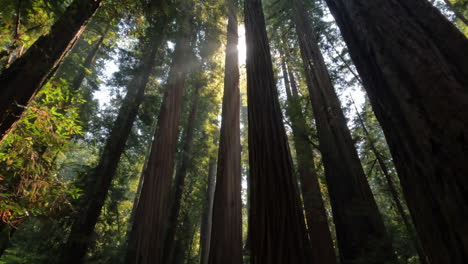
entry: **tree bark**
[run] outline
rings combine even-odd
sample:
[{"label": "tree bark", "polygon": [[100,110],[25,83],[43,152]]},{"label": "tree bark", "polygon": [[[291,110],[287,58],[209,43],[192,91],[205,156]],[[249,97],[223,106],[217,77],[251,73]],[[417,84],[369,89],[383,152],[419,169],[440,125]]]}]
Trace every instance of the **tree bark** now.
[{"label": "tree bark", "polygon": [[158,118],[158,124],[154,139],[149,161],[138,206],[134,225],[127,255],[127,263],[149,264],[150,263],[161,263],[162,258],[165,228],[164,223],[168,213],[168,208],[170,184],[174,166],[174,157],[178,134],[178,127],[181,109],[182,99],[185,86],[186,77],[189,70],[189,63],[186,61],[189,54],[190,45],[189,36],[189,22],[187,16],[180,25],[179,32],[179,36],[176,42],[171,69],[168,78],[167,89]]},{"label": "tree bark", "polygon": [[247,52],[247,83],[249,126],[249,152],[251,195],[249,227],[251,234],[251,264],[264,263],[274,264],[295,263],[300,264],[311,263],[310,244],[307,234],[300,200],[295,186],[291,159],[285,130],[282,121],[282,115],[279,104],[278,95],[275,84],[271,58],[261,0],[248,0],[244,3]]},{"label": "tree bark", "polygon": [[167,229],[165,237],[163,263],[170,263],[176,246],[176,231],[179,217],[179,213],[182,200],[182,196],[185,185],[185,180],[187,172],[191,165],[193,148],[193,136],[195,128],[195,122],[197,117],[199,100],[199,91],[201,84],[195,83],[193,99],[186,127],[184,144],[182,149],[180,165],[176,173],[175,177],[173,191],[174,189],[174,194],[167,220]]},{"label": "tree bark", "polygon": [[285,56],[282,60],[282,70],[288,102],[287,113],[291,121],[291,125],[296,153],[298,168],[298,172],[300,180],[308,232],[311,243],[312,251],[313,263],[320,263],[337,264],[332,237],[330,232],[326,210],[322,196],[314,162],[314,155],[312,150],[308,141],[307,125],[300,105],[297,87],[293,73],[288,70]]},{"label": "tree bark", "polygon": [[160,21],[160,25],[154,27],[149,34],[151,39],[147,47],[138,72],[129,85],[128,90],[113,126],[104,148],[101,154],[101,158],[98,165],[93,172],[93,177],[94,181],[89,187],[85,196],[85,204],[81,210],[72,226],[72,229],[64,249],[61,263],[74,264],[82,263],[92,238],[93,232],[117,168],[120,158],[124,151],[127,140],[134,122],[138,113],[138,109],[144,98],[144,92],[156,60],[156,55],[163,39],[159,34],[163,31],[165,25],[165,21]]},{"label": "tree bark", "polygon": [[394,0],[377,0],[364,2],[355,0],[325,0],[335,18],[347,44],[352,58],[362,78],[377,118],[382,126],[396,166],[405,197],[429,263],[468,263],[468,177],[468,151],[468,121],[468,40],[427,1],[419,0],[398,1]]},{"label": "tree bark", "polygon": [[384,158],[380,151],[376,147],[374,140],[370,134],[358,109],[353,99],[351,99],[357,114],[358,120],[363,130],[366,137],[371,150],[374,154],[383,174],[385,179],[398,214],[399,214],[405,226],[415,248],[418,254],[421,264],[426,264],[427,262],[425,254],[413,226],[411,221],[405,211],[402,202],[401,202],[399,193],[388,168]]},{"label": "tree bark", "polygon": [[77,40],[85,29],[89,21],[100,6],[103,0],[75,0],[67,9],[63,15],[52,27],[49,33],[41,37],[29,48],[25,54],[13,62],[10,67],[4,70],[0,76],[0,143],[21,116],[25,108],[34,96],[53,74],[67,54],[75,44]]},{"label": "tree bark", "polygon": [[330,79],[328,71],[318,45],[318,40],[313,30],[307,12],[299,0],[293,0],[293,6],[295,13],[294,17],[310,96],[318,133],[320,148],[325,169],[325,173],[333,211],[341,262],[342,264],[355,263],[395,263],[396,259],[382,219],[362,167],[336,93]]},{"label": "tree bark", "polygon": [[232,264],[243,264],[242,251],[242,212],[241,189],[241,155],[240,132],[240,102],[238,48],[237,50],[238,40],[237,5],[236,1],[230,0],[228,6],[227,44],[226,49],[222,119],[220,136],[216,184],[213,209],[211,241],[209,253],[209,259],[208,263],[213,264],[221,263]]},{"label": "tree bark", "polygon": [[200,264],[207,264],[208,262],[209,251],[211,242],[212,218],[213,206],[214,200],[214,196],[216,177],[216,158],[211,158],[209,163],[208,182],[207,180],[208,185],[206,193],[206,199],[204,207],[204,211],[202,216],[200,234]]}]

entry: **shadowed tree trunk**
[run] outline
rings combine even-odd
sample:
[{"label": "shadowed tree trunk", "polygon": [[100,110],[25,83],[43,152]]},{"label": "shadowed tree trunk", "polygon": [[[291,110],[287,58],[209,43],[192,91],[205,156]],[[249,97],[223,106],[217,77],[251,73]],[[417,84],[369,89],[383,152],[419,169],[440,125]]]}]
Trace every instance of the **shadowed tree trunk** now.
[{"label": "shadowed tree trunk", "polygon": [[172,64],[167,83],[167,89],[158,118],[158,123],[148,164],[145,176],[142,190],[136,213],[136,217],[130,239],[127,255],[127,263],[147,264],[154,263],[161,263],[162,258],[165,228],[164,223],[168,213],[169,196],[170,184],[174,167],[174,158],[176,147],[178,132],[178,127],[182,103],[182,98],[190,63],[186,63],[190,48],[189,34],[190,34],[188,17],[186,16],[179,25],[179,34],[174,51]]},{"label": "shadowed tree trunk", "polygon": [[314,32],[307,12],[299,0],[293,0],[294,16],[309,93],[316,122],[318,135],[333,212],[341,263],[395,263],[396,259],[382,219],[362,167],[336,93],[332,84]]},{"label": "shadowed tree trunk", "polygon": [[218,159],[216,185],[213,208],[211,242],[209,253],[209,259],[208,263],[213,264],[221,263],[232,264],[240,264],[243,262],[242,257],[242,212],[241,189],[241,156],[240,133],[240,98],[239,83],[238,40],[237,5],[236,1],[230,0],[228,10],[227,44],[226,49],[223,104]]},{"label": "shadowed tree trunk", "polygon": [[296,153],[298,168],[298,172],[300,180],[309,237],[310,238],[314,263],[321,263],[336,264],[336,257],[334,249],[333,242],[328,223],[327,215],[322,196],[314,162],[314,155],[308,140],[307,125],[300,104],[298,91],[295,79],[293,74],[287,67],[286,59],[283,55],[282,64],[282,70],[288,102],[287,113],[291,121],[291,125]]},{"label": "shadowed tree trunk", "polygon": [[101,158],[97,167],[94,169],[92,178],[94,182],[90,184],[84,198],[85,203],[73,224],[72,229],[67,242],[64,248],[62,258],[62,263],[73,264],[77,264],[82,263],[92,239],[93,232],[117,168],[120,158],[124,151],[126,143],[132,127],[137,115],[139,107],[143,100],[145,89],[149,80],[150,75],[155,64],[157,51],[161,44],[163,38],[160,34],[164,29],[166,22],[161,20],[159,25],[150,30],[150,40],[146,47],[146,52],[143,52],[143,58],[137,73],[129,84],[127,94],[124,99],[105,146],[101,154]]},{"label": "shadowed tree trunk", "polygon": [[109,23],[104,31],[96,42],[96,43],[89,52],[85,59],[83,63],[79,68],[78,73],[72,82],[72,91],[78,91],[82,84],[87,74],[87,72],[91,67],[94,63],[97,55],[102,46],[103,43],[111,27],[111,23]]},{"label": "shadowed tree trunk", "polygon": [[468,88],[468,39],[426,0],[377,0],[364,2],[355,0],[325,0],[335,18],[347,44],[352,58],[361,76],[377,118],[382,126],[396,166],[405,197],[429,263],[435,264],[450,263],[468,263],[468,176],[468,151]]},{"label": "shadowed tree trunk", "polygon": [[251,264],[276,264],[293,263],[300,264],[311,263],[310,244],[307,234],[301,203],[295,187],[295,179],[292,172],[292,164],[285,130],[283,124],[274,77],[261,0],[246,0],[245,5],[245,20],[247,51],[247,83],[249,126],[249,152],[251,195],[249,226],[250,231]]},{"label": "shadowed tree trunk", "polygon": [[206,193],[206,200],[204,205],[204,209],[201,221],[200,238],[200,264],[208,264],[208,257],[210,246],[211,239],[212,221],[212,215],[214,199],[214,194],[216,178],[216,160],[213,156],[210,160],[209,165],[208,179],[207,183],[208,185]]},{"label": "shadowed tree trunk", "polygon": [[67,9],[60,19],[53,25],[48,34],[41,37],[27,50],[25,54],[12,63],[11,66],[4,70],[0,76],[0,142],[5,137],[16,122],[21,116],[25,108],[33,97],[54,73],[64,58],[74,45],[81,34],[85,29],[89,21],[104,0],[75,0]]},{"label": "shadowed tree trunk", "polygon": [[386,179],[388,188],[390,192],[394,205],[404,224],[415,248],[417,251],[421,264],[426,264],[427,262],[425,255],[419,240],[409,217],[405,211],[404,207],[400,199],[399,193],[388,168],[384,157],[381,153],[377,148],[375,144],[374,140],[370,134],[358,109],[355,103],[353,98],[351,98],[352,102],[357,114],[358,120],[363,130],[370,148],[374,154],[383,174],[385,179]]},{"label": "shadowed tree trunk", "polygon": [[8,249],[10,246],[11,248],[11,239],[16,230],[16,229],[3,222],[0,222],[0,257],[2,256],[6,249]]},{"label": "shadowed tree trunk", "polygon": [[173,191],[174,189],[174,194],[166,224],[167,226],[167,230],[165,236],[163,263],[170,263],[176,247],[176,232],[178,221],[180,208],[182,200],[182,196],[185,185],[185,179],[187,175],[187,170],[190,168],[192,159],[193,137],[197,116],[199,100],[199,90],[202,84],[200,83],[196,83],[194,89],[193,99],[188,118],[184,142],[181,155],[180,165],[176,173],[175,177]]}]

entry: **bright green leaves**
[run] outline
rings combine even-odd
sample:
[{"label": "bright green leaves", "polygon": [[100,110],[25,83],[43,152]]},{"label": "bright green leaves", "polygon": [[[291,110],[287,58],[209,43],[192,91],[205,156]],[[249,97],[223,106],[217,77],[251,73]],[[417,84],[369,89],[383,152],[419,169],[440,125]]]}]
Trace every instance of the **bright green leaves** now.
[{"label": "bright green leaves", "polygon": [[81,127],[79,123],[78,106],[84,102],[79,94],[71,93],[67,83],[63,80],[57,80],[46,85],[27,109],[17,126],[3,142],[0,146],[0,190],[2,194],[0,201],[0,212],[4,216],[3,221],[14,225],[27,216],[36,215],[47,215],[58,209],[63,208],[69,198],[76,199],[81,195],[81,191],[71,186],[58,176],[59,166],[66,158],[66,154],[73,145],[70,138],[81,133]]}]

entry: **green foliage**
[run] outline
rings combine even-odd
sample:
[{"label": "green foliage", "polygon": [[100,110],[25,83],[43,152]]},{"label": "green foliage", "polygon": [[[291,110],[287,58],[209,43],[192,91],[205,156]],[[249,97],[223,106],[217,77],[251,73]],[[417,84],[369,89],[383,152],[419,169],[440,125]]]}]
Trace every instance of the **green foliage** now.
[{"label": "green foliage", "polygon": [[81,195],[80,191],[61,179],[57,173],[61,164],[66,158],[66,153],[74,146],[70,140],[72,136],[80,134],[81,129],[78,119],[78,105],[84,102],[78,95],[69,92],[67,83],[62,80],[48,83],[38,95],[35,101],[29,105],[24,115],[15,128],[3,142],[0,146],[0,211],[2,215],[2,220],[12,225],[16,225],[28,216],[50,215],[65,206],[69,198],[77,198]]}]

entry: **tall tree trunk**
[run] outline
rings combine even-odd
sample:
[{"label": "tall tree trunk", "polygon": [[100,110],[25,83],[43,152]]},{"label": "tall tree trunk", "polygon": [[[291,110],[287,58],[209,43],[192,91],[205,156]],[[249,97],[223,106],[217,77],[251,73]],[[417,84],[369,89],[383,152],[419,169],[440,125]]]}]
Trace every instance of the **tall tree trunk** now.
[{"label": "tall tree trunk", "polygon": [[201,221],[200,238],[200,264],[207,264],[208,262],[209,251],[211,242],[212,218],[213,206],[214,200],[214,196],[216,177],[216,160],[213,156],[211,159],[210,157],[209,168],[207,186],[206,196],[206,200],[204,205],[204,209]]},{"label": "tall tree trunk", "polygon": [[333,240],[330,232],[326,210],[322,196],[314,162],[314,155],[312,150],[308,141],[307,125],[300,105],[297,87],[293,73],[288,71],[286,60],[283,56],[282,65],[283,77],[285,85],[288,102],[287,113],[291,121],[291,125],[296,153],[298,168],[298,172],[300,180],[308,231],[311,244],[314,263],[321,263],[336,264],[336,257],[334,249]]},{"label": "tall tree trunk", "polygon": [[109,23],[104,31],[96,42],[96,43],[89,52],[85,59],[83,63],[79,68],[78,73],[75,77],[72,82],[72,91],[78,91],[82,84],[82,83],[86,76],[88,71],[94,63],[97,55],[111,27],[111,23]]},{"label": "tall tree trunk", "polygon": [[85,203],[74,223],[62,256],[62,263],[76,264],[82,263],[88,247],[92,239],[93,232],[113,179],[121,156],[124,151],[126,143],[132,127],[137,115],[139,107],[143,100],[144,96],[144,92],[156,60],[156,55],[163,39],[159,34],[165,27],[165,21],[162,21],[150,31],[150,42],[146,48],[146,51],[137,74],[129,84],[127,94],[124,99],[116,120],[111,131],[101,155],[101,158],[98,165],[93,172],[93,178],[95,182],[89,186],[85,198]]},{"label": "tall tree trunk", "polygon": [[242,212],[241,189],[241,156],[240,133],[240,97],[239,82],[238,41],[237,1],[230,0],[228,4],[228,15],[227,38],[224,81],[224,89],[222,113],[222,121],[221,125],[215,194],[212,221],[213,225],[212,228],[210,250],[208,263],[215,264],[219,263],[234,264],[239,264],[243,263],[242,256]]},{"label": "tall tree trunk", "polygon": [[444,0],[445,3],[452,12],[454,12],[455,16],[467,26],[468,26],[468,20],[464,15],[464,14],[457,9],[452,3],[450,0]]},{"label": "tall tree trunk", "polygon": [[199,91],[201,84],[196,82],[194,89],[193,99],[188,118],[185,134],[184,144],[182,149],[180,165],[176,173],[173,187],[174,193],[173,199],[171,202],[171,206],[167,220],[167,230],[165,236],[163,263],[170,263],[176,246],[176,231],[179,217],[179,213],[182,200],[182,196],[184,189],[187,172],[191,165],[193,148],[193,136],[195,128],[195,124],[197,117],[199,98]]},{"label": "tall tree trunk", "polygon": [[299,0],[293,0],[293,6],[295,13],[294,17],[304,66],[309,93],[316,122],[318,135],[333,212],[341,261],[342,264],[355,263],[395,263],[396,259],[382,219],[362,167],[336,93],[332,84],[323,58],[318,45],[318,40],[313,31],[307,11]]},{"label": "tall tree trunk", "polygon": [[362,78],[373,108],[386,136],[398,173],[404,194],[429,263],[468,263],[468,181],[468,151],[468,118],[468,40],[426,0],[377,0],[364,2],[355,0],[325,0],[335,18],[347,44],[352,58]]},{"label": "tall tree trunk", "polygon": [[49,33],[41,37],[28,49],[26,53],[15,61],[6,69],[0,74],[0,141],[3,140],[10,130],[21,116],[25,108],[34,96],[53,74],[67,54],[75,44],[77,40],[85,29],[89,21],[104,0],[74,0],[62,16],[52,27]]},{"label": "tall tree trunk", "polygon": [[182,98],[185,86],[186,78],[189,68],[190,63],[186,63],[190,48],[188,17],[185,17],[182,23],[179,23],[179,36],[176,42],[171,69],[168,78],[167,89],[158,118],[158,123],[148,164],[138,207],[127,254],[127,263],[149,264],[150,263],[161,263],[163,250],[165,228],[164,224],[168,211],[170,184],[174,167],[174,159],[178,134],[178,127],[182,103]]},{"label": "tall tree trunk", "polygon": [[295,263],[300,264],[311,263],[310,243],[307,235],[303,213],[292,170],[292,162],[289,151],[286,134],[282,121],[282,115],[279,104],[278,95],[275,84],[271,58],[261,0],[245,0],[245,20],[247,51],[247,81],[249,128],[249,148],[251,196],[249,227],[251,234],[251,264],[264,263],[274,264]]},{"label": "tall tree trunk", "polygon": [[405,226],[415,248],[418,254],[421,264],[426,264],[427,262],[425,254],[409,217],[405,211],[404,207],[400,199],[399,193],[388,168],[384,158],[380,151],[376,147],[374,140],[370,134],[358,109],[355,103],[353,98],[351,98],[355,109],[357,114],[358,120],[363,130],[366,137],[371,150],[374,154],[384,176],[387,182],[387,186],[389,190],[398,214],[399,214]]}]

